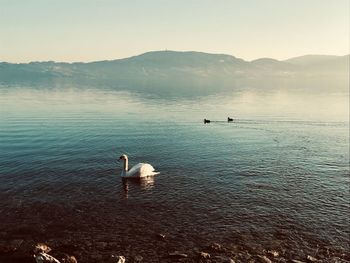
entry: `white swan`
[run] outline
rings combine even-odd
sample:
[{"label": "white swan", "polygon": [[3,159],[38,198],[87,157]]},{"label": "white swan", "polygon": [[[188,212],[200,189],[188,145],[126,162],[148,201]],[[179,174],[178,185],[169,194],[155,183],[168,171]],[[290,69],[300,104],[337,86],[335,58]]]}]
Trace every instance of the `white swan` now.
[{"label": "white swan", "polygon": [[123,160],[124,164],[121,174],[122,177],[134,178],[138,178],[156,175],[157,174],[159,174],[159,172],[156,172],[152,165],[145,163],[141,163],[137,164],[134,166],[129,170],[128,167],[128,159],[127,155],[124,154],[120,156],[119,160]]}]

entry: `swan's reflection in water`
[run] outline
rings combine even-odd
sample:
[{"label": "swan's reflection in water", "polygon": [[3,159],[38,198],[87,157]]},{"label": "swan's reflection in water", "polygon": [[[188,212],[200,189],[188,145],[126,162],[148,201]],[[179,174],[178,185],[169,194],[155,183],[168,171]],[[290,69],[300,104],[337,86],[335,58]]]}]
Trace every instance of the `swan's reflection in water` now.
[{"label": "swan's reflection in water", "polygon": [[147,176],[149,177],[133,178],[122,178],[122,180],[123,190],[126,197],[127,197],[131,187],[135,186],[140,188],[142,190],[147,190],[145,191],[151,190],[154,186],[155,181],[154,176]]}]

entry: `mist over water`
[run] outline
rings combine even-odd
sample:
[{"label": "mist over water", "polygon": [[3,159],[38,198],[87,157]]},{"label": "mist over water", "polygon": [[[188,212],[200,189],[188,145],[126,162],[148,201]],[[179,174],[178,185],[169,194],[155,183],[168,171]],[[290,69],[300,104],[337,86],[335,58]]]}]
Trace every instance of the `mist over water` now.
[{"label": "mist over water", "polygon": [[[349,134],[349,97],[345,94],[308,94],[285,92],[242,92],[191,99],[144,97],[140,94],[99,90],[39,90],[19,88],[0,90],[0,219],[0,231],[2,239],[25,238],[31,239],[48,238],[74,239],[82,243],[88,240],[105,240],[131,244],[131,250],[144,249],[154,252],[154,234],[165,233],[171,238],[171,244],[179,250],[216,242],[241,244],[253,248],[271,248],[290,251],[291,255],[314,253],[318,249],[329,249],[330,253],[349,257]],[[155,178],[140,182],[129,181],[127,193],[120,177],[121,165],[116,159],[123,153],[128,154],[131,165],[141,162],[149,162],[161,173]],[[219,121],[204,125],[203,118]],[[227,116],[236,119],[233,123],[226,123]]]},{"label": "mist over water", "polygon": [[42,115],[46,116],[51,113],[56,115],[69,113],[88,114],[94,112],[104,114],[113,114],[121,118],[128,116],[137,116],[138,112],[143,114],[137,117],[144,120],[167,119],[174,118],[178,121],[185,120],[197,121],[195,118],[203,119],[203,117],[212,118],[216,120],[225,120],[228,115],[242,119],[256,118],[294,120],[344,122],[348,122],[349,110],[349,103],[348,94],[340,93],[308,93],[285,91],[245,91],[235,92],[187,99],[183,97],[159,97],[152,95],[146,95],[142,93],[130,93],[123,91],[101,90],[96,89],[84,90],[74,88],[61,90],[57,89],[51,90],[23,88],[13,88],[9,89],[1,88],[0,92],[2,105],[0,109],[4,117],[34,114],[37,118]]}]

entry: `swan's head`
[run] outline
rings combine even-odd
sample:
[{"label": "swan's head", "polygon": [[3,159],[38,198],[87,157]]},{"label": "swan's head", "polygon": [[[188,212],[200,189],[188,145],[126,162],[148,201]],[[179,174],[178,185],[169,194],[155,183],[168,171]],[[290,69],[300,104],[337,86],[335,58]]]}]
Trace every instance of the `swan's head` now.
[{"label": "swan's head", "polygon": [[127,160],[128,159],[127,155],[124,154],[120,156],[119,159],[120,160]]}]

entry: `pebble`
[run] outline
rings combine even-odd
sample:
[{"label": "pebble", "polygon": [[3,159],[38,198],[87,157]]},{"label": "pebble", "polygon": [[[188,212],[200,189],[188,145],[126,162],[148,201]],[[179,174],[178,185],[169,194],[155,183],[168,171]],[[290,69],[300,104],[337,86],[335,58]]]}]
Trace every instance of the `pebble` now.
[{"label": "pebble", "polygon": [[[31,255],[32,261],[38,263],[77,263],[77,259],[71,254],[74,254],[81,262],[97,262],[120,263],[126,263],[125,256],[113,256],[110,260],[103,255],[107,249],[123,252],[128,256],[128,261],[137,263],[148,262],[149,258],[153,257],[157,252],[150,254],[148,250],[138,250],[138,253],[144,256],[135,254],[129,249],[130,245],[126,246],[122,243],[118,242],[106,242],[100,241],[94,242],[84,241],[81,247],[71,244],[76,244],[74,240],[62,241],[63,240],[46,239],[44,243],[36,243],[32,240],[12,239],[12,240],[0,242],[0,256],[10,257],[15,252],[14,256],[29,257],[26,253],[32,250],[34,244],[34,261]],[[250,262],[271,263],[277,261],[283,263],[287,262],[296,263],[337,262],[342,262],[342,258],[332,257],[328,252],[328,256],[324,251],[317,254],[318,258],[306,254],[305,256],[300,259],[290,259],[283,248],[281,251],[271,250],[254,251],[249,254],[250,250],[246,250],[240,245],[225,247],[218,243],[209,243],[210,245],[206,247],[202,247],[202,251],[195,248],[189,254],[183,253],[184,251],[176,251],[180,248],[173,247],[174,250],[169,250],[172,248],[166,246],[168,242],[158,242],[161,247],[162,253],[172,251],[168,255],[170,262],[198,260],[196,261],[200,262],[230,263],[241,262]],[[153,234],[153,238],[157,237],[161,240],[166,240],[166,235],[161,233],[157,234]],[[51,249],[47,244],[51,245],[54,250],[51,254]],[[103,236],[96,240],[106,240]],[[345,253],[340,255],[345,258]],[[67,252],[67,254],[61,252]]]},{"label": "pebble", "polygon": [[317,260],[317,259],[309,255],[308,254],[307,259],[309,262],[316,262]]},{"label": "pebble", "polygon": [[158,236],[157,237],[162,240],[165,240],[166,236],[165,234],[160,233],[156,235]]},{"label": "pebble", "polygon": [[222,246],[218,243],[212,243],[209,248],[213,251],[222,251]]},{"label": "pebble", "polygon": [[50,255],[45,253],[46,252],[41,252],[39,253],[34,256],[36,263],[60,263],[60,261],[55,258],[54,257]]},{"label": "pebble", "polygon": [[259,255],[258,258],[259,258],[259,262],[264,263],[272,263],[272,261],[268,258],[265,256],[263,256]]},{"label": "pebble", "polygon": [[274,250],[270,250],[269,252],[268,250],[268,254],[274,257],[278,257],[279,256],[279,252],[278,252]]},{"label": "pebble", "polygon": [[42,253],[47,253],[51,251],[51,248],[45,244],[43,243],[37,243],[34,248],[34,253],[39,253],[44,252]]},{"label": "pebble", "polygon": [[73,256],[69,256],[71,255],[64,254],[64,255],[61,260],[62,262],[63,263],[77,263],[77,261],[75,257]]},{"label": "pebble", "polygon": [[205,259],[209,259],[210,258],[210,254],[205,252],[200,252],[199,255],[199,257]]},{"label": "pebble", "polygon": [[109,262],[114,263],[125,263],[126,261],[124,256],[116,256],[112,255],[112,260]]},{"label": "pebble", "polygon": [[176,251],[168,254],[170,256],[168,257],[181,258],[187,258],[188,256],[189,255]]}]

